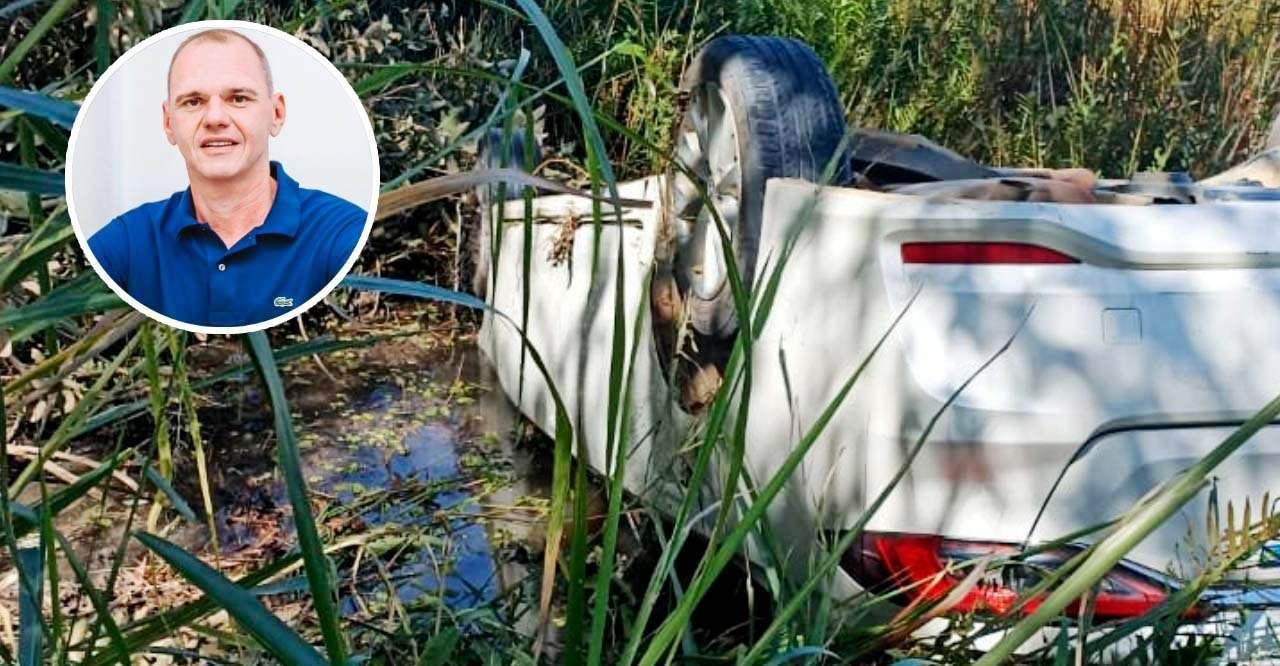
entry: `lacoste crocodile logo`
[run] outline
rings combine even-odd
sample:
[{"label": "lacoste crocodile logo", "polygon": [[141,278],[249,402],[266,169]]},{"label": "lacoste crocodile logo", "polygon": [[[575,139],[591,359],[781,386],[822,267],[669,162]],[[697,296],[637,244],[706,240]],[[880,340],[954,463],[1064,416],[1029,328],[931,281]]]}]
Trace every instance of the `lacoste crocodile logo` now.
[{"label": "lacoste crocodile logo", "polygon": [[275,307],[280,308],[292,308],[294,304],[292,298],[281,296],[279,296],[274,299],[273,303]]}]

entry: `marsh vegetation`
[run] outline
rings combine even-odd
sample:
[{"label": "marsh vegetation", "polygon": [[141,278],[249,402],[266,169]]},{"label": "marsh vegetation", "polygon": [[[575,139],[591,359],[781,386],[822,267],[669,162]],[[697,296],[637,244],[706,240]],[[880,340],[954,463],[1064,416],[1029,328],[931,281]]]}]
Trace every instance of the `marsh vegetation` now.
[{"label": "marsh vegetation", "polygon": [[[482,303],[467,294],[461,227],[477,210],[469,196],[400,188],[473,168],[480,139],[494,129],[536,137],[546,152],[536,173],[590,191],[669,168],[681,72],[703,42],[725,32],[786,34],[809,42],[829,65],[851,124],[924,134],[985,163],[1040,167],[1084,166],[1117,176],[1149,169],[1217,173],[1261,147],[1280,102],[1280,2],[819,0],[466,2],[188,0],[22,0],[0,4],[0,517],[0,663],[538,663],[890,663],[906,656],[966,664],[1008,630],[992,661],[1047,626],[1087,626],[1019,657],[1039,664],[1098,658],[1118,642],[1130,646],[1134,663],[1201,663],[1219,652],[1219,642],[1177,636],[1199,593],[1280,533],[1269,499],[1223,511],[1215,564],[1150,614],[1102,627],[1059,611],[1093,587],[1130,546],[1212,477],[1213,466],[1280,412],[1273,402],[1207,458],[1121,520],[1128,527],[1049,574],[1028,595],[1053,591],[1035,613],[958,617],[939,638],[912,638],[912,630],[947,610],[945,599],[884,617],[877,596],[834,602],[822,587],[858,530],[837,535],[801,579],[742,559],[746,546],[772,538],[761,516],[783,479],[755,479],[757,496],[724,506],[709,534],[690,535],[695,492],[661,511],[573,462],[574,428],[568,416],[550,433],[534,433],[508,406],[473,346]],[[300,37],[338,65],[365,103],[379,144],[383,189],[397,210],[380,215],[353,276],[297,322],[242,337],[195,336],[151,322],[128,309],[91,271],[68,224],[62,177],[69,131],[80,101],[117,55],[160,29],[208,17],[265,22]],[[724,381],[683,450],[691,479],[707,473],[712,453],[743,450],[735,392],[749,385],[749,333],[727,361]],[[744,322],[769,313],[736,283],[735,302]],[[608,383],[622,418],[627,414],[625,369]],[[620,369],[631,353],[621,329],[613,338]],[[620,304],[604,303],[625,328],[637,325]]]}]

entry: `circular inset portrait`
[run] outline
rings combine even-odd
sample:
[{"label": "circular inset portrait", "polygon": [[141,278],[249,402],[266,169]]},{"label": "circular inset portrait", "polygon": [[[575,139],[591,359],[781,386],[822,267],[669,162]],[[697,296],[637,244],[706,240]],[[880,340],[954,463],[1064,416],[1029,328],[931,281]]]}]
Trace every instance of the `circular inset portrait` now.
[{"label": "circular inset portrait", "polygon": [[368,235],[378,195],[378,156],[370,121],[357,95],[336,68],[310,46],[276,29],[241,21],[203,21],[172,28],[145,40],[120,57],[91,89],[71,131],[66,170],[68,208],[74,230],[94,269],[128,303],[157,320],[186,330],[208,333],[241,333],[267,328],[297,315],[321,300],[351,268]]}]

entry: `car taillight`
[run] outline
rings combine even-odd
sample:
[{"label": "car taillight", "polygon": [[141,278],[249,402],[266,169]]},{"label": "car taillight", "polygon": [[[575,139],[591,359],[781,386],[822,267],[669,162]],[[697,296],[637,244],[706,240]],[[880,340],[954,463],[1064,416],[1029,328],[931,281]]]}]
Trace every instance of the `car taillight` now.
[{"label": "car taillight", "polygon": [[[935,535],[867,532],[842,560],[843,567],[865,588],[881,592],[903,590],[903,602],[940,600],[952,592],[972,572],[965,564],[982,557],[993,556],[998,560],[950,611],[963,613],[980,611],[1003,615],[1009,613],[1023,595],[1079,551],[1073,546],[1050,550],[1014,560],[1021,548],[1012,544],[954,540]],[[1105,620],[1136,617],[1151,610],[1166,600],[1169,592],[1162,584],[1132,568],[1120,564],[1106,575],[1099,585],[1094,604],[1094,617]],[[1043,599],[1038,597],[1028,601],[1020,610],[1025,613],[1033,612]],[[1068,615],[1079,614],[1078,599],[1066,609]]]},{"label": "car taillight", "polygon": [[1056,250],[1033,244],[1017,242],[965,242],[931,241],[927,242],[908,242],[901,245],[901,258],[904,263],[919,264],[1012,264],[1016,265],[1039,264],[1079,264],[1079,260]]}]

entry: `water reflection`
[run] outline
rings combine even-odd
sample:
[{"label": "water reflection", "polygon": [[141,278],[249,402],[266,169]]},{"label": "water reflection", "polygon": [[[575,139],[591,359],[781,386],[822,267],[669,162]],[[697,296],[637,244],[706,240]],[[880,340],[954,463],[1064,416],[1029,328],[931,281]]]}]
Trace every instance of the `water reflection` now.
[{"label": "water reflection", "polygon": [[[410,492],[395,493],[356,514],[366,528],[393,527],[409,531],[422,530],[443,535],[439,541],[429,540],[427,547],[413,549],[397,559],[387,576],[394,584],[398,600],[405,605],[437,597],[452,609],[480,606],[493,600],[497,594],[497,567],[486,526],[480,522],[474,496],[449,482],[462,480],[458,452],[459,433],[449,425],[438,423],[417,428],[404,437],[402,452],[389,454],[376,444],[354,449],[350,467],[326,481],[321,488],[336,495],[339,504],[351,506],[363,489],[387,489],[442,488],[426,497]],[[385,584],[375,577],[357,582],[356,589],[362,594],[375,592]],[[375,392],[367,404],[386,410],[394,401],[387,392]],[[357,612],[356,600],[349,594],[342,598],[343,611],[349,614]]]}]

